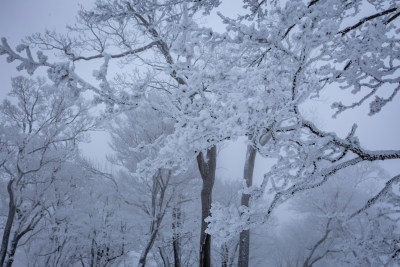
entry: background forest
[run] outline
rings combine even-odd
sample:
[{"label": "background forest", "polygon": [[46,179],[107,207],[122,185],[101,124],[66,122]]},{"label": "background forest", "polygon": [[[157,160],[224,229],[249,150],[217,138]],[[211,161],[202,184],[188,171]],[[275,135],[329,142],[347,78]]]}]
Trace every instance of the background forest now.
[{"label": "background forest", "polygon": [[[400,150],[398,136],[400,73],[400,0],[246,0],[240,1],[194,0],[97,0],[84,2],[75,15],[61,9],[59,18],[51,17],[55,24],[65,19],[68,27],[53,30],[49,22],[16,40],[7,37],[18,31],[21,22],[27,30],[36,25],[28,16],[7,26],[2,19],[0,51],[3,75],[0,110],[0,266],[223,266],[400,266]],[[28,10],[33,14],[41,14],[39,2],[15,9],[21,14]],[[5,1],[2,16],[5,21],[17,4]]]}]

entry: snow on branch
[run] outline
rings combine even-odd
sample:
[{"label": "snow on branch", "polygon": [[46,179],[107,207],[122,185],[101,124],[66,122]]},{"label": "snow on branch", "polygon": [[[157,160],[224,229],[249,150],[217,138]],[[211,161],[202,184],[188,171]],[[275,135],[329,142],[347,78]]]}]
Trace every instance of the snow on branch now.
[{"label": "snow on branch", "polygon": [[387,181],[383,189],[373,197],[369,199],[365,205],[361,208],[353,213],[349,218],[350,219],[360,214],[368,209],[373,205],[383,198],[387,196],[391,193],[392,187],[392,186],[400,181],[400,174],[393,177]]},{"label": "snow on branch", "polygon": [[331,137],[333,143],[350,151],[357,155],[364,160],[370,161],[392,159],[400,159],[400,150],[384,150],[372,151],[363,149],[360,145],[358,139],[354,138],[344,139],[339,138],[336,134],[332,133],[328,133],[321,130],[316,127],[313,123],[309,121],[303,120],[303,126],[307,128],[314,134],[320,137]]},{"label": "snow on branch", "polygon": [[16,68],[20,71],[24,69],[28,72],[28,74],[32,75],[36,69],[40,66],[55,67],[47,62],[47,57],[40,51],[37,53],[38,61],[35,61],[30,50],[29,46],[21,44],[17,46],[16,51],[20,53],[25,50],[26,54],[26,57],[22,57],[11,49],[8,43],[6,38],[2,37],[1,40],[0,51],[0,55],[7,54],[7,62],[10,63],[16,60],[22,61]]},{"label": "snow on branch", "polygon": [[[110,58],[121,58],[130,55],[139,54],[137,53],[143,52],[149,49],[158,44],[158,42],[154,41],[144,46],[136,49],[130,50],[117,54],[112,54],[111,53]],[[103,56],[103,54],[98,54],[96,55],[90,56],[84,57],[86,56],[77,56],[73,55],[72,57],[72,61],[77,61],[82,60],[89,61],[95,59],[102,58]]]},{"label": "snow on branch", "polygon": [[[357,23],[342,30],[337,33],[342,35],[342,36],[355,29],[362,25],[368,21],[372,20],[379,17],[392,13],[398,10],[398,8],[394,7],[396,8],[391,8],[389,9],[375,14],[364,18],[362,19]],[[392,17],[387,21],[390,22],[394,19],[393,17]],[[397,13],[395,19],[399,14],[400,13]]]}]

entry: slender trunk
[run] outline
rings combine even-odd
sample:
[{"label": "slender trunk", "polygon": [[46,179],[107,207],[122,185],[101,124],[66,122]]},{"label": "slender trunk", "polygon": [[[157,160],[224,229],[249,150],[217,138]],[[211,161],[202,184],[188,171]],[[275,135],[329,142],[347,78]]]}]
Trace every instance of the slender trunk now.
[{"label": "slender trunk", "polygon": [[174,267],[179,267],[181,266],[181,262],[180,247],[179,236],[178,238],[174,238],[173,243],[174,260]]},{"label": "slender trunk", "polygon": [[169,259],[168,256],[165,251],[163,247],[159,247],[159,252],[163,262],[164,267],[170,267]]},{"label": "slender trunk", "polygon": [[157,226],[152,233],[150,237],[150,239],[147,244],[141,255],[139,260],[138,267],[144,267],[146,263],[146,260],[147,256],[151,249],[153,245],[157,235],[158,231],[158,226]]},{"label": "slender trunk", "polygon": [[3,231],[3,235],[0,253],[0,266],[3,266],[6,257],[9,240],[10,235],[13,222],[15,217],[16,209],[14,202],[14,197],[12,189],[12,186],[13,180],[10,180],[7,185],[7,189],[9,196],[9,207],[7,221],[5,227]]},{"label": "slender trunk", "polygon": [[[248,267],[249,261],[249,254],[250,234],[250,230],[245,230],[240,233],[239,246],[238,267]],[[244,168],[244,178],[246,182],[247,187],[252,186],[254,165],[255,164],[256,150],[252,145],[248,145],[247,148],[246,158]],[[250,194],[242,194],[241,201],[241,205],[244,206],[249,207]]]},{"label": "slender trunk", "polygon": [[229,253],[228,247],[227,247],[226,243],[225,243],[221,245],[221,267],[228,267]]},{"label": "slender trunk", "polygon": [[153,218],[150,227],[150,238],[143,251],[140,257],[138,265],[139,267],[145,266],[147,256],[151,249],[155,241],[162,221],[165,214],[166,209],[168,205],[168,200],[165,205],[164,210],[162,209],[165,197],[165,193],[167,189],[171,175],[171,171],[169,169],[167,172],[167,176],[166,181],[163,181],[163,176],[161,168],[153,178],[152,201],[152,216]]},{"label": "slender trunk", "polygon": [[226,266],[230,267],[234,266],[235,259],[236,257],[236,253],[238,250],[239,245],[239,241],[237,242],[236,243],[233,249],[232,249],[233,251],[228,259],[228,265]]},{"label": "slender trunk", "polygon": [[21,231],[21,229],[16,230],[14,233],[12,241],[11,240],[11,245],[9,254],[7,262],[6,267],[11,267],[13,263],[16,250],[18,246],[18,244],[22,237],[23,237],[29,232],[33,230],[36,225],[40,220],[40,218],[35,222],[31,222],[26,228]]},{"label": "slender trunk", "polygon": [[18,243],[20,238],[18,237],[18,233],[16,232],[15,231],[14,236],[11,242],[11,245],[9,253],[7,262],[5,266],[7,267],[11,267],[14,261],[14,258]]},{"label": "slender trunk", "polygon": [[181,265],[181,254],[180,241],[181,221],[181,215],[180,204],[177,204],[177,206],[173,208],[173,222],[172,226],[173,230],[173,243],[174,263],[174,267],[180,267]]},{"label": "slender trunk", "polygon": [[202,214],[201,219],[200,247],[199,267],[211,267],[211,236],[205,232],[208,226],[205,219],[211,215],[210,213],[212,197],[212,190],[214,183],[215,178],[216,162],[216,145],[206,151],[206,159],[201,151],[197,157],[198,167],[203,181],[203,185],[201,193]]},{"label": "slender trunk", "polygon": [[[94,263],[95,259],[95,249],[96,243],[93,237],[92,239],[91,250],[91,254],[90,267],[94,267],[95,261]],[[96,233],[93,234],[96,235]]]},{"label": "slender trunk", "polygon": [[[250,243],[250,230],[245,230],[240,233],[239,244],[238,267],[248,267],[249,263]],[[254,146],[248,144],[247,148],[246,157],[244,168],[244,178],[246,182],[247,187],[252,186],[253,180],[253,172],[255,163],[256,153],[257,151]],[[260,137],[259,143],[262,147],[263,146],[268,143],[271,138],[271,134],[267,132]],[[249,207],[250,194],[242,194],[241,205]],[[249,140],[252,140],[253,136],[249,134]]]}]

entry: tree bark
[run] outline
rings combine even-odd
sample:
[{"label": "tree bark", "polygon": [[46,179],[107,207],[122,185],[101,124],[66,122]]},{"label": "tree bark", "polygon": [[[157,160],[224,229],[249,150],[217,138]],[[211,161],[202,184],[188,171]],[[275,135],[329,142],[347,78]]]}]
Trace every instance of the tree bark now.
[{"label": "tree bark", "polygon": [[200,244],[199,267],[211,267],[211,236],[205,232],[208,225],[204,220],[211,215],[210,213],[212,197],[212,190],[214,183],[215,178],[216,162],[216,145],[208,149],[206,153],[206,158],[201,151],[197,157],[198,166],[203,182],[201,193],[201,202],[202,210],[201,223]]},{"label": "tree bark", "polygon": [[[95,255],[95,249],[96,243],[94,238],[92,238],[91,251],[90,267],[94,267]],[[93,234],[96,235],[96,233]]]},{"label": "tree bark", "polygon": [[9,196],[9,208],[7,220],[3,233],[3,235],[0,253],[0,266],[3,266],[6,256],[11,230],[15,216],[16,208],[14,202],[14,197],[12,189],[12,184],[14,180],[10,180],[7,185],[7,189]]},{"label": "tree bark", "polygon": [[[240,233],[239,246],[238,263],[238,267],[248,267],[249,263],[250,243],[250,230],[245,230]],[[244,178],[246,182],[246,186],[248,187],[252,186],[253,180],[253,174],[257,149],[252,145],[248,145],[247,148],[245,163],[244,168]],[[267,132],[260,137],[259,144],[263,146],[268,143],[271,138],[271,133]],[[250,194],[242,194],[241,205],[249,207]],[[253,139],[253,135],[249,135],[247,139],[251,140]]]},{"label": "tree bark", "polygon": [[180,267],[181,265],[181,254],[180,241],[181,221],[181,213],[180,204],[177,204],[177,206],[173,208],[173,222],[172,226],[173,230],[173,243],[174,263],[174,267]]},{"label": "tree bark", "polygon": [[[250,230],[245,230],[240,233],[239,246],[238,267],[248,267],[249,261]],[[246,182],[246,186],[248,187],[252,186],[253,180],[253,173],[255,161],[256,153],[256,149],[251,145],[247,146],[246,158],[244,168],[244,179]],[[249,207],[250,194],[242,194],[241,201],[241,205],[244,206]]]},{"label": "tree bark", "polygon": [[18,244],[22,237],[24,237],[28,232],[32,231],[37,224],[40,220],[41,216],[38,220],[34,221],[31,222],[26,228],[21,231],[21,229],[16,230],[14,233],[13,238],[11,242],[11,245],[9,254],[7,262],[6,267],[11,267],[14,261],[14,258]]},{"label": "tree bark", "polygon": [[11,267],[14,261],[14,258],[18,243],[20,238],[19,237],[18,233],[15,232],[14,235],[13,240],[12,240],[9,254],[7,262],[4,266],[9,267]]}]

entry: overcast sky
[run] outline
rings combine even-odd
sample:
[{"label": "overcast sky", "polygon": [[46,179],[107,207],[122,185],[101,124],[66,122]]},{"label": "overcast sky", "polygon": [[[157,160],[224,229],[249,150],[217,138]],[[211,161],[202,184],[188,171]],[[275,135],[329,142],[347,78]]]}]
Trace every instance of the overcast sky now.
[{"label": "overcast sky", "polygon": [[[400,100],[398,95],[393,103],[389,104],[378,114],[373,117],[367,116],[368,110],[368,104],[354,111],[341,115],[335,120],[330,119],[332,112],[329,107],[329,101],[335,96],[329,93],[318,100],[307,104],[305,110],[318,125],[328,131],[335,131],[344,136],[354,122],[359,124],[358,135],[362,144],[369,149],[400,149],[400,125],[399,121],[400,109]],[[72,24],[79,9],[79,3],[89,8],[94,1],[91,0],[0,0],[0,36],[7,38],[11,47],[15,47],[23,37],[36,32],[42,32],[47,29],[63,32],[66,24]],[[228,178],[234,178],[238,179],[242,177],[243,165],[245,154],[245,146],[243,140],[232,145],[227,145],[219,152],[218,175]],[[6,64],[6,56],[0,56],[0,100],[5,97],[10,88],[10,77],[20,74],[15,70],[16,64]],[[85,154],[89,155],[95,160],[103,160],[105,152],[109,151],[104,140],[104,135],[98,134],[93,138],[94,142],[90,145],[84,146]],[[241,1],[237,0],[223,0],[223,4],[219,11],[229,16],[233,16],[240,11]],[[256,163],[255,180],[260,180],[267,167],[259,157]],[[207,22],[216,30],[221,31],[225,28],[215,14]],[[400,171],[400,164],[395,161],[383,163],[392,175]],[[19,73],[25,75],[27,73]]]}]

